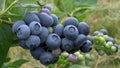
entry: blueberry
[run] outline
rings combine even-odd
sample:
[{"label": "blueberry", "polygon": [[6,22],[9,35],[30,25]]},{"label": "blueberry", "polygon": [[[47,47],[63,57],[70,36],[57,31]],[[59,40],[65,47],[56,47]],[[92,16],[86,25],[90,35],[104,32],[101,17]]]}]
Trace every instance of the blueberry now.
[{"label": "blueberry", "polygon": [[30,29],[32,34],[36,35],[41,33],[42,29],[42,27],[40,23],[35,21],[34,21],[30,23],[29,26]]},{"label": "blueberry", "polygon": [[45,52],[43,48],[41,47],[37,47],[35,48],[30,50],[30,52],[33,57],[34,58],[38,60],[39,60],[40,55],[44,52]]},{"label": "blueberry", "polygon": [[88,36],[87,34],[86,39],[92,42],[93,45],[93,39],[89,34]]},{"label": "blueberry", "polygon": [[52,50],[52,54],[56,57],[59,57],[61,54],[61,50],[62,49],[58,48],[54,50]]},{"label": "blueberry", "polygon": [[75,50],[76,48],[79,49],[86,40],[86,36],[84,34],[80,34],[74,42],[75,46]]},{"label": "blueberry", "polygon": [[29,49],[26,44],[26,41],[24,40],[19,40],[19,45],[23,48],[25,49]]},{"label": "blueberry", "polygon": [[105,29],[102,29],[99,31],[105,35],[108,35],[108,31]]},{"label": "blueberry", "polygon": [[114,39],[111,37],[110,36],[107,40],[108,43],[109,41],[113,43],[114,45],[115,43],[115,39]]},{"label": "blueberry", "polygon": [[52,6],[51,4],[47,4],[43,7],[49,9],[51,12]]},{"label": "blueberry", "polygon": [[28,47],[31,49],[38,47],[40,45],[41,41],[39,37],[35,35],[31,35],[26,41],[27,48]]},{"label": "blueberry", "polygon": [[42,52],[39,58],[39,59],[41,63],[41,64],[45,65],[49,65],[49,64],[53,63],[54,56],[53,55],[51,52],[43,52],[43,54]]},{"label": "blueberry", "polygon": [[78,27],[78,20],[74,17],[70,17],[64,20],[64,26],[70,25],[74,25],[74,26]]},{"label": "blueberry", "polygon": [[62,49],[68,51],[72,50],[74,48],[74,44],[73,41],[70,40],[66,38],[63,38],[62,41]]},{"label": "blueberry", "polygon": [[93,36],[95,36],[99,34],[100,32],[99,31],[95,31],[93,34]]},{"label": "blueberry", "polygon": [[59,57],[54,57],[52,60],[51,64],[52,64],[56,63],[59,59]]},{"label": "blueberry", "polygon": [[80,48],[80,49],[83,53],[90,52],[92,48],[92,42],[88,40],[86,40],[86,41]]},{"label": "blueberry", "polygon": [[88,35],[90,31],[90,28],[88,24],[84,22],[80,22],[78,26],[78,30],[80,34]]},{"label": "blueberry", "polygon": [[41,8],[43,9],[39,12],[43,12],[49,14],[50,14],[50,10],[46,8]]},{"label": "blueberry", "polygon": [[51,15],[53,19],[53,25],[51,26],[56,26],[58,23],[58,16],[54,14],[51,14]]},{"label": "blueberry", "polygon": [[74,62],[78,61],[78,57],[75,55],[74,54],[70,54],[69,56],[69,60],[72,62]]},{"label": "blueberry", "polygon": [[13,33],[16,33],[17,32],[17,28],[22,25],[25,25],[25,22],[21,20],[17,21],[13,24],[12,29]]},{"label": "blueberry", "polygon": [[116,51],[114,52],[118,52],[118,45],[116,44],[112,45],[116,47]]},{"label": "blueberry", "polygon": [[39,18],[36,14],[32,13],[27,13],[24,17],[24,21],[27,22],[25,23],[29,25],[31,22],[35,21],[40,23],[40,19]]},{"label": "blueberry", "polygon": [[42,30],[40,34],[39,33],[40,40],[41,38],[41,43],[44,43],[46,40],[48,36],[48,32],[49,33],[47,28],[46,27],[42,27]]},{"label": "blueberry", "polygon": [[58,34],[60,37],[63,36],[63,30],[64,28],[62,24],[58,24],[58,25],[54,27],[54,33]]},{"label": "blueberry", "polygon": [[49,34],[47,39],[46,42],[47,47],[51,49],[52,50],[59,48],[61,44],[61,39],[57,34],[53,33],[51,34]]},{"label": "blueberry", "polygon": [[74,40],[78,37],[79,33],[78,29],[73,25],[69,25],[65,27],[63,31],[64,36],[69,39],[72,40]]},{"label": "blueberry", "polygon": [[54,22],[52,17],[49,15],[43,12],[39,14],[40,22],[41,20],[41,25],[46,26],[44,27],[49,27],[53,25],[53,21]]},{"label": "blueberry", "polygon": [[30,35],[30,30],[28,26],[26,25],[22,25],[17,28],[17,32],[16,33],[18,38],[21,39],[27,39]]}]

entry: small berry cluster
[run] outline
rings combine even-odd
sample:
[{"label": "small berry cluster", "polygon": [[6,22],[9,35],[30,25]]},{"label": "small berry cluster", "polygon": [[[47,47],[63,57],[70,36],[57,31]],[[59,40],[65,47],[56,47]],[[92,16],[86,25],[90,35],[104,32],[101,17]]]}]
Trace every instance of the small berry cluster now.
[{"label": "small berry cluster", "polygon": [[113,38],[108,36],[108,31],[106,29],[102,29],[98,31],[96,31],[93,33],[94,37],[93,35],[95,46],[95,48],[99,55],[101,55],[101,56],[105,54],[106,52],[107,55],[111,55],[117,52],[118,52],[118,46],[115,41],[115,39],[113,39]]},{"label": "small berry cluster", "polygon": [[92,62],[95,58],[93,54],[87,53],[84,54],[79,51],[76,52],[72,54],[66,53],[68,52],[64,52],[60,55],[64,56],[64,58],[68,58],[68,61],[75,62],[80,64],[84,64],[84,62],[87,66],[91,66]]}]

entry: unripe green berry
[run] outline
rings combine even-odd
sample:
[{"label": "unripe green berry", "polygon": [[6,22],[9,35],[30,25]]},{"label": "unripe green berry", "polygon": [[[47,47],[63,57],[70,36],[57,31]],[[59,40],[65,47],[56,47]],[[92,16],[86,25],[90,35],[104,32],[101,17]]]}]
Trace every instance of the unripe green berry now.
[{"label": "unripe green berry", "polygon": [[85,59],[87,60],[91,60],[91,55],[89,54],[85,54]]},{"label": "unripe green berry", "polygon": [[83,61],[84,59],[83,55],[81,54],[77,56],[80,61]]},{"label": "unripe green berry", "polygon": [[116,51],[116,47],[114,46],[112,46],[111,49],[114,53]]},{"label": "unripe green berry", "polygon": [[109,41],[110,42],[105,43],[109,45],[111,46],[109,47],[113,46],[113,43]]},{"label": "unripe green berry", "polygon": [[80,55],[80,52],[78,51],[74,53],[76,56]]},{"label": "unripe green berry", "polygon": [[61,55],[64,57],[68,57],[69,55],[69,53],[65,52],[64,51]]}]

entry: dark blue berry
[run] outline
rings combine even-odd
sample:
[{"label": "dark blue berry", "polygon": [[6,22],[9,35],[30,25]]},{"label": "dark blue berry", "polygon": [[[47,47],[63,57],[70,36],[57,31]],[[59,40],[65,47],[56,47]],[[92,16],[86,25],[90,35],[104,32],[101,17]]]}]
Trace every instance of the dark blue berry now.
[{"label": "dark blue berry", "polygon": [[84,22],[80,22],[78,26],[78,30],[80,34],[88,35],[90,31],[90,28],[88,24]]},{"label": "dark blue berry", "polygon": [[76,27],[73,25],[69,25],[65,27],[63,31],[64,36],[69,39],[71,40],[75,40],[78,36],[79,35],[79,31],[78,31],[77,27]]}]

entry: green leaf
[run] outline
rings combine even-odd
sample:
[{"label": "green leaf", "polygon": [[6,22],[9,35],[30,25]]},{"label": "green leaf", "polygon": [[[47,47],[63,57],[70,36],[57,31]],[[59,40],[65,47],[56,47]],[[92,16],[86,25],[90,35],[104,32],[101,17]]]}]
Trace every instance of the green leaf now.
[{"label": "green leaf", "polygon": [[3,63],[8,61],[8,57],[7,56],[9,48],[11,47],[14,42],[13,42],[15,39],[15,37],[11,30],[11,25],[0,23],[0,65],[1,67]]},{"label": "green leaf", "polygon": [[17,60],[11,63],[10,66],[10,67],[14,68],[18,68],[23,64],[29,61],[24,59],[20,59],[18,60]]},{"label": "green leaf", "polygon": [[[12,9],[11,7],[7,12],[8,13],[6,13],[1,17],[4,18],[8,18],[13,22],[17,20],[23,19],[24,15],[30,11],[39,11],[40,9],[40,7],[37,3],[38,0],[19,0],[13,7],[12,5]],[[6,3],[6,8],[13,2],[15,1],[13,0],[7,0]]]},{"label": "green leaf", "polygon": [[64,11],[64,7],[61,0],[54,0],[54,3],[60,11]]},{"label": "green leaf", "polygon": [[83,21],[88,15],[89,17],[90,12],[91,14],[93,10],[91,7],[84,7],[80,9],[75,11],[73,14],[73,16],[77,18],[79,21]]},{"label": "green leaf", "polygon": [[87,6],[96,6],[97,2],[97,0],[74,0],[73,4],[76,6],[82,6],[80,7]]},{"label": "green leaf", "polygon": [[57,6],[60,11],[67,12],[68,13],[72,11],[72,10],[76,8],[73,3],[74,0],[54,0],[55,5]]},{"label": "green leaf", "polygon": [[23,66],[21,65],[25,63],[29,61],[24,59],[20,59],[18,60],[17,60],[13,62],[3,63],[5,64],[1,67],[4,68],[20,68],[20,66]]}]

